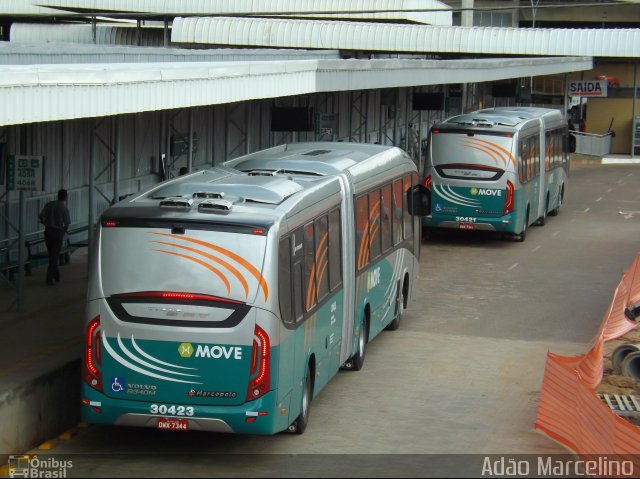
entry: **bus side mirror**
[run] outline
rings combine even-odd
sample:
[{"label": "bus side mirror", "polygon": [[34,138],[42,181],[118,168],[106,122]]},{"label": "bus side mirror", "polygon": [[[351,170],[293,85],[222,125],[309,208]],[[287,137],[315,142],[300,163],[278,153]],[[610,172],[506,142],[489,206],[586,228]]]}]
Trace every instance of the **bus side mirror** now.
[{"label": "bus side mirror", "polygon": [[430,212],[430,192],[423,184],[417,184],[407,191],[408,209],[410,214],[416,216],[427,216]]}]

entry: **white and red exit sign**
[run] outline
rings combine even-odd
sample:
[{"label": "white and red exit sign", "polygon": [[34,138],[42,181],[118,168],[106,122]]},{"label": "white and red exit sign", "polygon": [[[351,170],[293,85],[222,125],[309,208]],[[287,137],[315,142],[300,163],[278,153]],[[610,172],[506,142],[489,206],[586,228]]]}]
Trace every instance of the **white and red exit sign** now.
[{"label": "white and red exit sign", "polygon": [[571,97],[607,97],[607,92],[608,82],[605,80],[587,80],[585,81],[573,81],[568,83],[568,95]]}]

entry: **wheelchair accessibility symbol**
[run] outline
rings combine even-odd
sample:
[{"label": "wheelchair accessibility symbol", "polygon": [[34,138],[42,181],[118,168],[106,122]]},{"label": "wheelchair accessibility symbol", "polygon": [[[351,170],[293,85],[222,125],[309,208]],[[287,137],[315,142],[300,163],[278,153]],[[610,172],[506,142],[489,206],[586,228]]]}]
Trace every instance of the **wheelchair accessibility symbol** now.
[{"label": "wheelchair accessibility symbol", "polygon": [[111,386],[110,385],[112,392],[116,393],[120,393],[124,392],[126,384],[126,379],[123,377],[112,377]]}]

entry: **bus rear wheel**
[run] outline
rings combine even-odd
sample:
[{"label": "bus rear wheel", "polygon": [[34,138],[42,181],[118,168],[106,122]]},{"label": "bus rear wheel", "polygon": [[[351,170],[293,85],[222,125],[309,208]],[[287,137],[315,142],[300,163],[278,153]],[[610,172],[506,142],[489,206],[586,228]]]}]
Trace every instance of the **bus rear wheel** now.
[{"label": "bus rear wheel", "polygon": [[397,304],[396,311],[396,315],[394,319],[385,329],[390,331],[394,331],[398,329],[405,309],[406,311],[408,300],[408,277],[405,276],[405,279],[402,285],[401,289],[399,279],[397,283],[398,292],[397,290],[396,303]]},{"label": "bus rear wheel", "polygon": [[530,212],[529,207],[527,207],[527,211],[524,223],[522,232],[519,234],[514,234],[512,237],[513,240],[519,242],[524,242],[526,238],[526,234],[529,222]]},{"label": "bus rear wheel", "polygon": [[307,368],[301,404],[301,410],[300,414],[293,423],[289,427],[289,431],[299,435],[303,434],[307,427],[309,420],[310,404],[311,402],[312,392],[311,373],[309,368]]},{"label": "bus rear wheel", "polygon": [[549,216],[557,216],[559,212],[559,210],[563,202],[564,189],[564,185],[562,185],[560,193],[558,199],[558,204],[556,208],[549,212]]},{"label": "bus rear wheel", "polygon": [[547,193],[546,201],[542,216],[537,220],[535,224],[538,226],[544,226],[546,223],[547,213],[549,206],[549,193]]},{"label": "bus rear wheel", "polygon": [[355,355],[350,359],[351,365],[351,370],[357,371],[361,370],[364,364],[365,357],[366,351],[366,345],[368,341],[368,321],[365,315],[362,325],[358,339],[358,349]]}]

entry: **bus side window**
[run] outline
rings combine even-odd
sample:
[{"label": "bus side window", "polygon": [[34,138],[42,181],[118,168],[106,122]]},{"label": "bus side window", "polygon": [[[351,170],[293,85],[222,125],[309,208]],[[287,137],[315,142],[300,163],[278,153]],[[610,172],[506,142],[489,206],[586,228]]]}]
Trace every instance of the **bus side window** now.
[{"label": "bus side window", "polygon": [[540,149],[540,143],[537,138],[533,138],[533,146],[532,150],[533,154],[533,170],[532,172],[533,178],[537,178],[540,174],[540,156],[542,153],[541,151],[537,151]]},{"label": "bus side window", "polygon": [[304,312],[303,307],[303,251],[303,232],[301,227],[291,235],[291,251],[292,263],[293,303],[293,307],[295,321],[298,322],[302,320]]},{"label": "bus side window", "polygon": [[380,216],[380,190],[375,190],[369,194],[369,202],[370,206],[369,221],[370,238],[369,242],[370,248],[370,259],[373,260],[380,256],[381,252]]},{"label": "bus side window", "polygon": [[330,287],[331,291],[337,288],[342,282],[341,246],[340,223],[340,209],[329,212],[329,271]]},{"label": "bus side window", "polygon": [[328,216],[324,215],[315,221],[315,257],[316,273],[317,295],[317,300],[320,301],[325,298],[329,291],[329,278],[328,263],[329,259],[328,222]]},{"label": "bus side window", "polygon": [[526,148],[524,140],[520,140],[519,143],[518,167],[518,175],[520,183],[524,185],[525,177],[524,173],[526,169]]},{"label": "bus side window", "polygon": [[412,216],[409,212],[408,204],[408,200],[411,196],[411,189],[412,187],[411,176],[407,176],[403,178],[403,192],[404,190],[403,199],[403,234],[405,239],[412,237],[413,233],[413,225]]},{"label": "bus side window", "polygon": [[548,132],[545,135],[545,171],[547,172],[551,170],[554,151],[555,134]]},{"label": "bus side window", "polygon": [[356,199],[356,265],[358,271],[366,266],[369,262],[369,208],[368,195],[364,195]]},{"label": "bus side window", "polygon": [[304,280],[304,302],[306,311],[310,311],[316,304],[316,283],[315,279],[316,275],[315,250],[314,241],[314,223],[309,223],[304,228]]},{"label": "bus side window", "polygon": [[291,249],[289,236],[280,240],[279,247],[278,276],[279,298],[281,318],[283,322],[290,324],[294,322],[292,315],[291,266],[291,260],[290,253]]},{"label": "bus side window", "polygon": [[402,206],[403,202],[402,185],[402,180],[395,180],[393,183],[393,213],[392,217],[393,231],[393,241],[394,245],[398,245],[402,240]]},{"label": "bus side window", "polygon": [[392,225],[392,218],[391,189],[391,185],[385,185],[381,191],[381,228],[382,252],[385,253],[393,246]]}]

